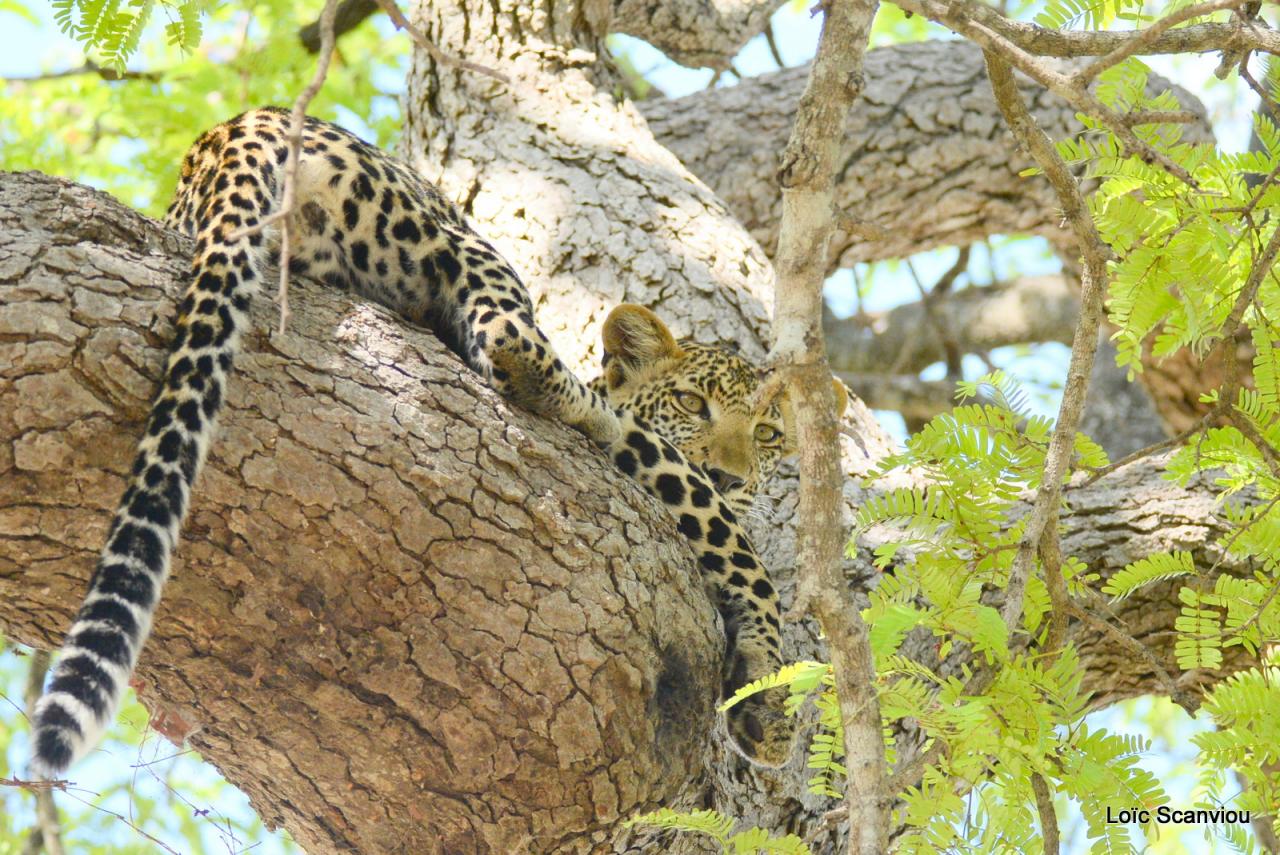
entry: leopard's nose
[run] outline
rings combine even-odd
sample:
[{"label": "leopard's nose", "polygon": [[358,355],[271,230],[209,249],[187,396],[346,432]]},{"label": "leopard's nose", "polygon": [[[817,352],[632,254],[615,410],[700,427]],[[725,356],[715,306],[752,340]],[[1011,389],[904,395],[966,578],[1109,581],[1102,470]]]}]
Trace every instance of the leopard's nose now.
[{"label": "leopard's nose", "polygon": [[725,494],[741,487],[745,484],[745,480],[739,476],[733,475],[719,468],[711,467],[706,470],[708,474],[712,479],[720,493]]}]

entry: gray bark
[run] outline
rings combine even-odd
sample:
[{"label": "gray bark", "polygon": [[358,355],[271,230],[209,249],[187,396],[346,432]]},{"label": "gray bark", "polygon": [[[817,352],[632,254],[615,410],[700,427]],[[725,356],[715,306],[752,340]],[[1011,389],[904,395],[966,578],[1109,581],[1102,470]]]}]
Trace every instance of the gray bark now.
[{"label": "gray bark", "polygon": [[[1051,342],[1069,344],[1079,307],[1078,282],[1065,275],[1025,277],[986,287],[972,287],[931,298],[931,304],[909,303],[881,313],[841,320],[829,316],[824,325],[830,361],[843,380],[872,408],[899,411],[909,424],[924,422],[954,405],[955,382],[919,380],[918,373],[929,365],[946,361],[946,344],[959,354],[978,353],[1009,345]],[[1116,366],[1114,349],[1104,331],[1080,430],[1097,440],[1115,458],[1166,438],[1156,408],[1145,387],[1129,380],[1125,372]]]},{"label": "gray bark", "polygon": [[[973,287],[935,298],[932,307],[935,317],[932,321],[923,302],[908,303],[882,313],[851,320],[829,319],[824,325],[829,357],[834,369],[854,373],[886,372],[917,373],[935,362],[945,361],[944,337],[962,354],[985,351],[1006,345],[1039,342],[1069,343],[1079,309],[1079,285],[1060,275],[1021,278],[989,287]],[[945,337],[937,333],[936,324],[945,328]]]},{"label": "gray bark", "polygon": [[676,62],[689,67],[704,66],[724,69],[746,42],[763,30],[772,15],[786,0],[615,0],[610,30],[644,39]]},{"label": "gray bark", "polygon": [[618,79],[603,60],[608,5],[552,0],[532,4],[505,0],[482,6],[457,2],[421,2],[412,11],[428,36],[448,52],[503,70],[513,81],[507,88],[485,78],[440,68],[419,52],[409,75],[401,153],[483,225],[484,232],[523,275],[534,296],[541,324],[568,365],[578,369],[599,364],[599,329],[609,309],[624,301],[650,306],[668,322],[675,334],[709,342],[734,341],[748,358],[762,357],[773,272],[763,252],[720,200],[654,139],[634,105],[613,98]]},{"label": "gray bark", "polygon": [[[1042,177],[1024,178],[1017,173],[1033,164],[1016,151],[990,91],[979,48],[963,41],[935,41],[875,49],[867,53],[863,96],[848,116],[835,200],[846,214],[884,229],[885,236],[872,242],[837,233],[830,250],[832,268],[872,260],[903,257],[940,246],[971,244],[993,234],[1035,234],[1060,240],[1064,235],[1054,195]],[[709,90],[678,99],[646,101],[639,105],[656,138],[716,192],[768,253],[774,252],[781,207],[775,175],[778,155],[785,146],[809,69],[805,66],[749,78],[732,87]],[[1023,78],[1021,89],[1041,127],[1056,140],[1080,129],[1070,107]],[[1174,86],[1178,99],[1188,109],[1204,112],[1194,96]],[[1149,87],[1156,89],[1171,85],[1154,74]],[[1205,127],[1194,125],[1188,132],[1207,139]]]},{"label": "gray bark", "polygon": [[[840,832],[820,830],[825,800],[806,795],[802,752],[779,772],[753,769],[709,734],[722,641],[683,544],[658,505],[619,475],[575,433],[506,406],[430,337],[371,308],[299,282],[286,336],[248,335],[210,463],[198,486],[175,574],[141,664],[150,702],[198,726],[190,741],[250,798],[268,824],[285,824],[309,852],[506,852],[704,851],[699,840],[616,836],[619,818],[662,801],[687,807],[709,804],[753,824],[815,832],[815,852],[832,851]],[[29,173],[0,181],[0,632],[21,642],[50,647],[68,623],[105,532],[162,360],[172,303],[185,267],[186,242],[96,192]],[[1156,549],[1189,548],[1206,567],[1219,556],[1213,541],[1224,531],[1205,483],[1184,490],[1163,480],[1154,460],[1070,493],[1064,547],[1104,576]],[[1145,663],[1083,627],[1072,627],[1096,706],[1160,689]],[[775,480],[753,533],[789,604],[797,495],[791,472]],[[1171,669],[1176,600],[1165,586],[1121,604],[1116,617]],[[870,494],[854,482],[888,451],[887,440],[856,401],[844,443],[846,515]],[[786,652],[796,658],[823,656],[814,626],[807,622],[787,627]],[[878,577],[864,545],[844,567],[851,586],[865,592]],[[255,327],[269,330],[276,310],[260,298]],[[1178,674],[1180,685],[1211,681],[1217,674]],[[931,640],[910,651],[927,658]]]}]

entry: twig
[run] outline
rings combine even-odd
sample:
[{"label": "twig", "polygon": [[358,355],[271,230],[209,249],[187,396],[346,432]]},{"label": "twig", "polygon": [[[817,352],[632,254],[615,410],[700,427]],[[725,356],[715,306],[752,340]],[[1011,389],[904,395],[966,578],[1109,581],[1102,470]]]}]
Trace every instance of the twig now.
[{"label": "twig", "polygon": [[1030,774],[1030,781],[1036,804],[1042,832],[1043,848],[1045,855],[1057,855],[1061,852],[1060,841],[1060,835],[1051,791],[1043,777],[1038,771]]},{"label": "twig", "polygon": [[772,57],[779,69],[786,68],[785,63],[780,53],[776,40],[771,20],[766,23],[763,33]]},{"label": "twig", "polygon": [[[27,840],[27,846],[39,843],[32,853],[42,847],[47,855],[64,855],[56,806],[54,802],[52,789],[35,789],[37,825]],[[36,650],[31,657],[24,697],[29,721],[34,721],[36,705],[42,693],[44,680],[51,663],[51,654],[45,650]]]},{"label": "twig", "polygon": [[289,315],[288,293],[291,241],[291,230],[289,222],[295,203],[298,165],[301,157],[302,137],[307,107],[323,85],[333,55],[335,42],[334,23],[338,0],[327,0],[320,17],[321,43],[316,71],[311,81],[295,101],[291,113],[288,137],[288,155],[285,166],[281,207],[279,213],[281,224],[281,237],[279,257],[279,271],[280,335],[284,333]]},{"label": "twig", "polygon": [[1061,549],[1056,526],[1046,526],[1039,547],[1050,602],[1049,625],[1043,649],[1055,658],[1062,648],[1065,640],[1070,607],[1070,598],[1066,582],[1062,572],[1062,560]]},{"label": "twig", "polygon": [[1141,53],[1158,40],[1160,36],[1172,28],[1191,19],[1239,6],[1246,0],[1209,0],[1204,2],[1185,7],[1169,14],[1148,27],[1139,31],[1125,42],[1092,62],[1073,76],[1074,85],[1083,87],[1104,71],[1130,57]]},{"label": "twig", "polygon": [[284,170],[281,203],[277,210],[254,223],[236,230],[227,238],[232,242],[265,230],[271,224],[280,223],[279,278],[278,300],[280,304],[280,334],[284,333],[289,315],[288,296],[291,232],[289,221],[296,201],[296,175],[302,151],[302,134],[307,108],[323,84],[334,50],[335,41],[333,24],[338,0],[327,0],[320,19],[322,41],[316,71],[311,81],[295,101],[291,112],[289,129],[286,139],[288,152]]},{"label": "twig", "polygon": [[1196,423],[1175,436],[1141,448],[1105,466],[1092,470],[1086,479],[1075,481],[1064,489],[1071,490],[1086,487],[1124,467],[1152,455],[1174,448],[1204,429],[1225,412],[1226,405],[1222,401]]},{"label": "twig", "polygon": [[1009,65],[993,51],[984,52],[994,96],[1017,140],[1028,150],[1055,190],[1083,256],[1081,306],[1056,425],[1047,451],[1043,474],[1011,569],[1001,616],[1011,634],[1021,620],[1025,584],[1046,529],[1056,527],[1063,483],[1074,447],[1075,433],[1084,404],[1097,346],[1106,280],[1106,264],[1110,253],[1098,234],[1075,179],[1044,132],[1036,126],[1019,93]]},{"label": "twig", "polygon": [[1189,124],[1201,121],[1201,117],[1189,110],[1171,110],[1167,111],[1153,110],[1136,110],[1121,116],[1122,120],[1131,127],[1153,124]]},{"label": "twig", "polygon": [[948,380],[961,379],[961,349],[952,333],[945,317],[940,316],[936,309],[937,300],[949,291],[957,278],[967,270],[970,256],[970,247],[966,246],[961,249],[955,262],[934,284],[932,289],[925,289],[909,258],[906,263],[910,274],[916,285],[927,322],[937,336],[945,354],[945,361]]},{"label": "twig", "polygon": [[848,853],[878,853],[886,851],[891,798],[885,787],[886,763],[880,710],[875,691],[875,667],[867,629],[840,567],[846,539],[841,517],[842,474],[838,424],[834,414],[834,398],[823,338],[821,284],[826,274],[827,252],[834,225],[834,179],[837,155],[848,113],[863,87],[863,61],[877,4],[874,0],[828,0],[819,45],[778,175],[782,191],[782,214],[775,262],[778,278],[775,302],[774,343],[770,356],[771,374],[761,386],[774,390],[779,379],[787,376],[800,451],[800,479],[796,558],[798,582],[793,612],[812,611],[826,633],[842,720],[847,773],[846,800],[850,826]]},{"label": "twig", "polygon": [[0,80],[7,82],[43,82],[84,75],[95,75],[106,81],[134,80],[155,81],[162,79],[163,72],[149,71],[118,70],[102,66],[87,58],[83,65],[75,68],[28,76],[0,76]]},{"label": "twig", "polygon": [[171,855],[182,855],[163,841],[149,833],[121,814],[85,800],[68,791],[68,796],[91,808],[114,818],[125,824],[137,834],[153,843]]},{"label": "twig", "polygon": [[1276,113],[1276,104],[1270,93],[1256,79],[1249,70],[1247,65],[1242,64],[1239,68],[1240,77],[1259,95],[1261,108],[1266,112],[1273,122],[1280,121]]},{"label": "twig", "polygon": [[1110,636],[1126,649],[1146,661],[1172,701],[1193,717],[1200,706],[1199,699],[1181,689],[1169,673],[1155,657],[1148,647],[1091,610],[1073,602],[1070,607],[1072,615]]},{"label": "twig", "polygon": [[408,32],[415,43],[424,50],[439,64],[471,71],[487,76],[504,84],[510,84],[510,79],[504,74],[486,66],[450,55],[444,52],[407,19],[394,0],[377,0],[378,4],[391,19],[395,26]]},{"label": "twig", "polygon": [[[1105,55],[1141,36],[1143,31],[1074,31],[1046,28],[1034,24],[1011,20],[994,9],[975,3],[969,3],[966,12],[975,21],[997,33],[1026,52],[1040,56],[1064,58]],[[1216,23],[1200,24],[1166,31],[1152,42],[1144,44],[1139,52],[1144,55],[1198,53],[1238,48],[1280,55],[1280,31],[1273,30],[1262,21],[1254,20],[1242,26],[1238,23]],[[930,17],[922,0],[894,0],[895,5],[906,11]]]}]

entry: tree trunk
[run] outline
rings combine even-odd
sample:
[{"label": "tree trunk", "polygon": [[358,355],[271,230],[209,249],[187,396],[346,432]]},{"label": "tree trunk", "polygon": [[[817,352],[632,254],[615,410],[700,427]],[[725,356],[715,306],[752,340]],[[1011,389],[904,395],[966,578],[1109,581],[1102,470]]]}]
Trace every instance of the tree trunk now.
[{"label": "tree trunk", "polygon": [[[782,771],[755,770],[710,735],[723,641],[686,549],[664,512],[573,432],[506,406],[432,339],[377,310],[302,283],[285,336],[249,335],[205,476],[200,479],[172,581],[141,664],[150,702],[168,707],[197,728],[190,742],[250,796],[266,823],[286,825],[309,852],[506,853],[510,852],[705,851],[696,837],[672,841],[617,831],[622,817],[657,804],[710,805],[753,824],[814,834],[816,852],[832,851],[842,830],[821,827],[826,800],[806,795],[803,751]],[[97,192],[28,173],[0,177],[0,629],[25,644],[54,645],[84,590],[159,372],[172,304],[186,265],[186,242]],[[1087,488],[1070,491],[1064,547],[1104,576],[1154,549],[1189,548],[1206,567],[1221,556],[1213,542],[1223,530],[1204,482],[1185,490],[1163,480],[1156,461],[1131,466]],[[1148,664],[1090,628],[1072,625],[1096,705],[1162,689]],[[1145,642],[1184,687],[1219,675],[1177,673],[1171,662],[1176,598],[1163,586],[1116,606],[1116,623]],[[752,532],[785,600],[791,601],[795,484],[787,472],[768,487],[775,500]],[[847,474],[865,474],[889,447],[864,407],[856,402],[844,448]],[[824,655],[808,622],[787,627],[786,651],[794,659]],[[857,591],[871,588],[877,576],[865,542],[844,570]],[[851,480],[844,489],[847,514],[881,485],[859,487]],[[276,311],[261,298],[255,328],[269,330]],[[911,652],[928,659],[933,641],[921,638]]]},{"label": "tree trunk", "polygon": [[[150,695],[197,728],[190,742],[247,793],[268,825],[284,824],[309,853],[576,851],[605,846],[620,817],[670,798],[700,770],[712,726],[723,640],[689,552],[664,512],[573,431],[510,408],[428,334],[320,289],[302,286],[285,336],[250,335],[230,386],[222,428],[196,492],[173,574],[139,670]],[[186,271],[188,243],[99,193],[34,174],[0,174],[0,437],[0,632],[39,647],[55,646],[85,590],[162,366],[173,303]],[[276,312],[266,297],[255,310],[256,330],[270,330]]]}]

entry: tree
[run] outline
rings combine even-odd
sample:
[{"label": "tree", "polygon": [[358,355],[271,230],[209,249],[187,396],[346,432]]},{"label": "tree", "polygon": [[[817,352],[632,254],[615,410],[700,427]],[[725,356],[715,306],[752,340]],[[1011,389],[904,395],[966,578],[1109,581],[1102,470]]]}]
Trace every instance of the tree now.
[{"label": "tree", "polygon": [[[847,827],[807,788],[803,751],[781,773],[753,769],[708,741],[719,644],[710,610],[685,570],[691,563],[671,524],[575,435],[502,405],[426,336],[312,288],[295,300],[285,335],[262,334],[241,369],[211,468],[199,486],[175,584],[141,672],[157,702],[197,728],[189,738],[309,851],[588,851],[613,846],[620,822],[640,809],[709,805],[751,827],[798,830],[818,852],[842,847]],[[950,712],[972,713],[1000,691],[1078,683],[1068,719],[1089,706],[1160,692],[1194,708],[1204,687],[1230,713],[1227,676],[1257,665],[1274,632],[1274,225],[1267,219],[1276,150],[1221,163],[1265,176],[1261,191],[1244,197],[1243,255],[1213,272],[1240,284],[1210,322],[1112,312],[1130,363],[1162,378],[1153,399],[1171,431],[1219,426],[1183,437],[1227,466],[1256,499],[1225,513],[1217,485],[1187,454],[1102,464],[1084,443],[1060,534],[1055,497],[1038,490],[1049,428],[1018,409],[1010,385],[991,377],[989,410],[935,423],[908,452],[913,467],[867,484],[855,480],[882,467],[893,444],[864,407],[856,406],[842,444],[845,516],[860,523],[857,549],[841,568],[848,588],[866,592],[881,710],[897,728],[894,769],[872,769],[888,789],[852,793],[897,840],[910,840],[912,814],[885,813],[909,785],[906,803],[956,810],[952,774],[978,779],[962,752],[938,732],[969,735]],[[698,340],[737,342],[750,357],[765,358],[776,236],[787,232],[787,211],[768,184],[798,112],[808,70],[791,70],[683,99],[632,102],[601,41],[609,32],[632,32],[689,60],[723,66],[777,4],[732,4],[716,15],[693,15],[681,3],[433,3],[409,10],[424,42],[408,74],[401,148],[482,226],[538,294],[540,320],[563,355],[582,369],[598,360],[595,328],[613,303],[643,302]],[[1182,199],[1167,182],[1187,152],[1169,145],[1172,125],[1135,123],[1132,113],[1193,124],[1195,105],[1135,71],[1131,59],[1093,94],[1063,73],[1041,74],[991,95],[984,67],[1040,55],[1100,57],[1114,65],[1127,53],[1276,47],[1261,21],[1148,25],[1144,35],[1044,30],[962,3],[904,0],[900,8],[942,22],[977,44],[931,42],[869,52],[858,106],[834,159],[844,165],[831,193],[845,213],[818,270],[1011,231],[1048,234],[1074,258],[1095,311],[1102,278],[1092,246],[1065,232],[1057,209],[1078,226],[1091,218],[1063,196],[1073,181],[1036,147],[1015,103],[1030,100],[1042,127],[1064,139],[1078,129],[1076,112],[1104,142],[1067,143],[1063,152],[1102,184],[1094,211],[1118,264],[1106,276],[1121,282],[1140,229],[1156,225],[1107,180],[1158,188]],[[6,176],[0,190],[5,296],[0,330],[15,366],[0,386],[0,617],[6,636],[48,646],[74,606],[157,372],[171,295],[184,267],[182,242],[98,194],[36,176]],[[930,519],[952,522],[968,508],[909,504],[956,479],[951,463],[984,471],[953,439],[980,426],[1012,462],[1004,489],[1026,489],[1046,538],[1030,544],[1020,595],[1001,601],[999,573],[987,578],[989,600],[951,592],[957,615],[1009,623],[1000,642],[964,632],[926,606],[943,594],[921,589],[921,575],[955,568],[931,556]],[[1054,811],[1041,788],[1080,798],[1028,748],[1022,756],[977,744],[971,751],[1000,759],[989,831]],[[1045,283],[959,290],[941,282],[914,308],[947,362],[992,343],[949,314]],[[771,491],[779,496],[752,533],[786,597],[793,593],[798,513],[794,472]],[[851,335],[843,346],[833,334],[832,361],[854,374],[902,374],[939,355]],[[1070,339],[1076,273],[1054,282],[1061,311],[1003,341]],[[1224,767],[1269,762],[1261,744],[1222,718]],[[702,852],[699,838],[622,831],[618,848]],[[1054,574],[1096,575],[1135,592],[1105,607],[1076,580],[1065,598]],[[1225,370],[1228,405],[1251,365],[1259,396],[1237,407],[1199,403]],[[949,706],[947,689],[919,697],[909,661],[980,700]],[[1207,579],[1215,600],[1178,603],[1181,582],[1164,578],[1193,566]],[[826,660],[814,623],[797,619],[789,628],[789,651]],[[1025,662],[1048,651],[1066,669],[1061,676],[1026,677]],[[1214,645],[1219,611],[1250,644]],[[978,519],[1028,517],[1013,495]],[[447,60],[450,55],[501,71],[506,85]],[[1101,764],[1114,779],[1132,783],[1124,758]],[[1073,748],[1094,761],[1115,746],[1105,741]],[[1178,341],[1147,335],[1164,323],[1185,333]],[[1019,178],[1033,160],[1055,180]],[[1270,791],[1264,775],[1249,779],[1262,805]],[[906,519],[910,548],[885,524]],[[1005,117],[1033,159],[1014,150]]]}]

